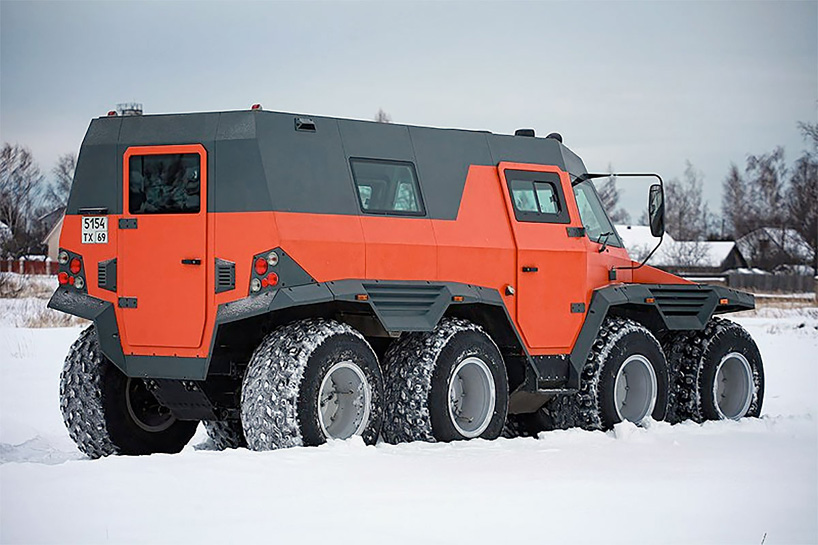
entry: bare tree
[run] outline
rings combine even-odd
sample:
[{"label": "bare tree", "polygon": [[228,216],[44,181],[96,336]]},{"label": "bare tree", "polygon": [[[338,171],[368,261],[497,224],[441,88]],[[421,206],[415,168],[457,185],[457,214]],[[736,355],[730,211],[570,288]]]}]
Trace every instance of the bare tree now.
[{"label": "bare tree", "polygon": [[702,174],[687,160],[684,176],[682,180],[672,179],[665,184],[666,219],[665,221],[668,232],[678,241],[700,241],[706,238],[710,221],[710,213],[702,195]]},{"label": "bare tree", "polygon": [[[617,175],[612,175],[607,178],[601,179],[596,186],[603,205],[611,221],[616,224],[626,223],[630,222],[630,214],[623,208],[618,206],[620,194],[617,184]],[[613,172],[613,168],[609,164],[609,172]]]},{"label": "bare tree", "polygon": [[388,124],[392,122],[391,116],[381,108],[379,108],[374,120],[379,123],[386,123]]},{"label": "bare tree", "polygon": [[788,223],[794,229],[807,241],[813,251],[813,260],[812,264],[814,271],[818,274],[818,124],[812,125],[800,122],[799,126],[807,140],[812,140],[813,151],[805,151],[793,167],[786,196],[786,207],[788,214]]},{"label": "bare tree", "polygon": [[36,218],[41,210],[40,205],[42,198],[43,177],[29,149],[22,146],[5,143],[0,151],[0,220],[10,228],[12,236],[0,249],[0,253],[10,254],[16,257],[30,252],[40,245],[40,235]]},{"label": "bare tree", "polygon": [[663,259],[673,266],[683,268],[702,267],[708,265],[707,260],[709,256],[709,248],[708,244],[700,240],[687,240],[683,241],[676,241],[663,249]]},{"label": "bare tree", "polygon": [[750,231],[754,222],[750,201],[750,191],[747,185],[747,181],[742,176],[737,166],[731,162],[729,173],[723,183],[722,208],[722,214],[726,221],[729,234],[737,238]]},{"label": "bare tree", "polygon": [[755,222],[753,228],[774,226],[779,227],[784,227],[786,223],[786,209],[784,199],[787,169],[785,164],[783,148],[778,147],[771,152],[759,155],[750,155],[747,160],[745,174],[748,180],[750,191],[750,213]]},{"label": "bare tree", "polygon": [[54,180],[49,193],[55,207],[65,206],[67,202],[73,180],[76,167],[76,155],[72,153],[65,153],[59,157],[58,161],[52,172],[54,176]]}]

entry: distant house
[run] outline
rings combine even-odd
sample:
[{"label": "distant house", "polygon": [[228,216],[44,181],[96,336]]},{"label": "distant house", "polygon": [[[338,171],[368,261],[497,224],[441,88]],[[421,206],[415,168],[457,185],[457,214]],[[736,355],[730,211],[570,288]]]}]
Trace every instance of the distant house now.
[{"label": "distant house", "polygon": [[[732,241],[677,241],[669,233],[665,233],[660,246],[650,260],[649,264],[672,272],[684,274],[716,274],[733,269],[744,268],[748,265],[736,243]],[[631,256],[635,260],[642,260],[655,247],[659,240],[651,235],[649,227],[637,225],[617,225],[616,228]]]},{"label": "distant house", "polygon": [[47,234],[42,242],[48,247],[47,256],[56,262],[59,249],[59,240],[64,217],[65,207],[61,207],[38,219],[46,226],[50,226]]},{"label": "distant house", "polygon": [[767,270],[786,268],[796,268],[813,263],[814,253],[811,247],[797,231],[787,228],[764,227],[755,230],[739,238],[736,243],[748,262],[750,266]]}]

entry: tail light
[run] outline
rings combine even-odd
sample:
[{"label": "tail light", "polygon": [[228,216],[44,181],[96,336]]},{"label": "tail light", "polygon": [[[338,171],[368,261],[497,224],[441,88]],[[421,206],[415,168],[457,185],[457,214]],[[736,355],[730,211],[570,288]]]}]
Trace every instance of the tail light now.
[{"label": "tail light", "polygon": [[279,264],[279,254],[274,250],[257,254],[253,258],[252,272],[249,286],[251,294],[256,294],[265,290],[278,286],[280,280],[279,275],[275,270]]},{"label": "tail light", "polygon": [[86,281],[82,256],[73,252],[64,249],[60,249],[58,254],[59,270],[57,277],[58,282],[61,287],[78,290],[86,291]]},{"label": "tail light", "polygon": [[266,275],[268,268],[268,263],[266,259],[262,257],[260,257],[255,260],[254,267],[255,271],[257,275],[262,276]]}]

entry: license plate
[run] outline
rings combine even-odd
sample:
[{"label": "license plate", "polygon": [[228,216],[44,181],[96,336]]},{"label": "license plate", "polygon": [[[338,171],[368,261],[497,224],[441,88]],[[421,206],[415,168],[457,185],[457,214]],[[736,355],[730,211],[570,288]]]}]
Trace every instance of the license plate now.
[{"label": "license plate", "polygon": [[108,241],[108,216],[82,216],[82,244],[106,244]]}]

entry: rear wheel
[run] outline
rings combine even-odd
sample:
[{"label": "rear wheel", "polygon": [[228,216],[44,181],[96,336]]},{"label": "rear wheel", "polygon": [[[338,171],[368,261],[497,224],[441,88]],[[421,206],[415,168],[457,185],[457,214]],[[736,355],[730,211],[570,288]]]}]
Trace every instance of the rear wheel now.
[{"label": "rear wheel", "polygon": [[114,454],[135,455],[157,453],[173,453],[181,451],[195,432],[198,422],[177,420],[167,408],[161,405],[148,389],[143,380],[127,377],[100,353],[95,327],[91,326],[82,332],[79,338],[72,346],[66,359],[60,382],[61,410],[69,434],[83,453],[92,458],[97,458]]},{"label": "rear wheel", "polygon": [[348,325],[329,320],[317,319],[295,322],[281,327],[269,335],[254,352],[243,380],[241,402],[241,421],[248,446],[254,450],[267,450],[305,445],[319,445],[330,439],[344,439],[360,435],[367,444],[374,444],[379,434],[381,421],[382,378],[376,355],[364,337]]},{"label": "rear wheel", "polygon": [[405,334],[386,354],[386,413],[383,432],[386,440],[392,443],[415,441],[449,441],[476,438],[495,439],[502,433],[508,402],[508,389],[505,367],[500,352],[489,336],[478,326],[465,320],[446,318],[431,332]]},{"label": "rear wheel", "polygon": [[672,336],[667,345],[671,379],[669,418],[673,423],[689,419],[699,422],[706,420],[731,419],[736,420],[746,416],[756,417],[760,414],[764,393],[764,374],[760,352],[750,336],[739,324],[723,319],[713,318],[702,331],[683,332]]}]

